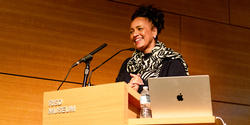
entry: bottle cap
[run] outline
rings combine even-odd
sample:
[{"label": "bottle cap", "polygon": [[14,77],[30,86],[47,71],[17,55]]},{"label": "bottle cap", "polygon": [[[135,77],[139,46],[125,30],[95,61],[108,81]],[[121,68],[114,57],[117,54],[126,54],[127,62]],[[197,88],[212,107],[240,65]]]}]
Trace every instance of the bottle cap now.
[{"label": "bottle cap", "polygon": [[148,90],[148,86],[143,86],[143,88],[144,90]]}]

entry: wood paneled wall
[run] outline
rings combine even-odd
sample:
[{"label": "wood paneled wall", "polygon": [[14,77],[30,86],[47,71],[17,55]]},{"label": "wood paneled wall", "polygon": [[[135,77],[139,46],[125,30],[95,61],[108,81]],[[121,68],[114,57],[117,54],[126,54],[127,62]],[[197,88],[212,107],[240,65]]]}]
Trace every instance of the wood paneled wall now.
[{"label": "wood paneled wall", "polygon": [[[43,98],[43,92],[56,90],[59,85],[59,82],[52,81],[48,80],[43,80],[31,78],[27,78],[19,77],[8,75],[0,75],[0,86],[1,92],[0,90],[1,99],[0,97],[1,113],[0,124],[3,125],[41,125],[42,123],[42,118]],[[68,88],[79,87],[79,85],[77,84],[73,84],[65,83],[63,88]]]},{"label": "wood paneled wall", "polygon": [[[139,0],[135,1],[129,0],[104,0],[92,1],[70,0],[24,0],[20,1],[16,0],[9,0],[7,1],[0,1],[0,85],[0,105],[4,111],[0,114],[0,124],[11,125],[37,125],[41,124],[42,114],[42,95],[44,91],[49,91],[56,90],[61,81],[65,76],[70,66],[76,61],[104,43],[108,43],[108,46],[96,54],[91,63],[91,68],[94,68],[120,49],[128,48],[133,46],[128,39],[128,30],[131,15],[138,5],[143,4],[151,4],[164,10],[166,18],[165,28],[158,39],[165,42],[167,46],[177,51],[181,52],[189,66],[190,75],[203,74],[209,74],[211,78],[211,87],[213,103],[214,115],[222,117],[228,125],[240,124],[245,125],[249,125],[250,109],[250,68],[249,64],[250,48],[250,11],[249,7],[250,3],[248,0],[191,0],[185,1],[181,0]],[[92,79],[92,83],[96,84],[111,83],[115,81],[115,78],[123,61],[132,54],[129,52],[124,52],[111,60],[93,73]],[[84,63],[72,69],[68,81],[81,83],[83,78]],[[66,83],[62,88],[63,89],[82,86],[80,84]]]}]

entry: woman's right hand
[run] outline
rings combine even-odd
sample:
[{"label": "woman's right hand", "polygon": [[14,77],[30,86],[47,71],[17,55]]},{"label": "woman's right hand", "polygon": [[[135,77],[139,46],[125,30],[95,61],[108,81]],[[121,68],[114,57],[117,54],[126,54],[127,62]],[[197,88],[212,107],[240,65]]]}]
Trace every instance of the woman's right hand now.
[{"label": "woman's right hand", "polygon": [[129,83],[127,84],[136,91],[138,91],[139,87],[139,85],[144,85],[143,81],[140,77],[140,74],[135,75],[135,74],[130,73],[131,78],[132,77]]}]

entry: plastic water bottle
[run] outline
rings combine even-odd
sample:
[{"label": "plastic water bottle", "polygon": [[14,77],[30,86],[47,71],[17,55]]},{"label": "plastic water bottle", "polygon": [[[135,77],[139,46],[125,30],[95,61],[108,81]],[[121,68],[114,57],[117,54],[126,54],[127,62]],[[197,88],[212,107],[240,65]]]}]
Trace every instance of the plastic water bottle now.
[{"label": "plastic water bottle", "polygon": [[144,86],[143,88],[143,92],[142,90],[140,100],[141,109],[140,114],[140,118],[152,118],[152,115],[150,103],[150,97],[148,89],[148,86]]}]

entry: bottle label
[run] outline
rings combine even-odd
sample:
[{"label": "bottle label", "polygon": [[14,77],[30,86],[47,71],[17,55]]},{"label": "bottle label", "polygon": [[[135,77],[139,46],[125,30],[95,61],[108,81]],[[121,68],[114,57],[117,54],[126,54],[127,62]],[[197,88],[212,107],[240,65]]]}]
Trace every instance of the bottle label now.
[{"label": "bottle label", "polygon": [[141,96],[140,98],[140,102],[141,104],[145,104],[150,103],[150,96],[146,95],[147,96]]}]

